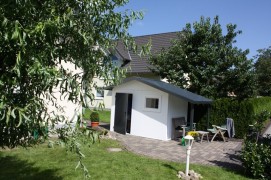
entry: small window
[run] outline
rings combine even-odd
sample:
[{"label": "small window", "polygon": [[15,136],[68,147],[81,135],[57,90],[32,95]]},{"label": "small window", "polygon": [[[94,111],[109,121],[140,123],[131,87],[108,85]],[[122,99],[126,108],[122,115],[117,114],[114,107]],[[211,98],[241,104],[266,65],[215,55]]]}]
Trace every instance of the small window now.
[{"label": "small window", "polygon": [[118,57],[114,55],[111,56],[112,60],[113,61],[118,61]]},{"label": "small window", "polygon": [[104,90],[102,89],[97,88],[96,95],[96,97],[101,98],[105,97],[104,96]]},{"label": "small window", "polygon": [[112,62],[113,66],[118,66],[119,62],[119,60],[117,56],[113,55],[110,57],[112,58]]},{"label": "small window", "polygon": [[146,108],[160,109],[159,108],[159,99],[157,98],[146,98]]}]

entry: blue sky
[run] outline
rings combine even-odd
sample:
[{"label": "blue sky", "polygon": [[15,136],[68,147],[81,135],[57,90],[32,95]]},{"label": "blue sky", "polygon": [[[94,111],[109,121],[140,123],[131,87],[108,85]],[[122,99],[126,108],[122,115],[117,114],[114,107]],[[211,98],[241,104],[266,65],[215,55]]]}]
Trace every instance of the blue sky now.
[{"label": "blue sky", "polygon": [[237,25],[237,30],[242,30],[242,34],[237,36],[235,46],[243,50],[248,49],[251,51],[247,58],[251,58],[256,55],[258,49],[268,48],[271,44],[271,0],[131,0],[123,9],[132,9],[137,11],[142,10],[145,14],[143,20],[134,22],[129,31],[131,35],[136,36],[160,33],[179,31],[183,29],[186,23],[192,23],[196,21],[199,21],[201,16],[213,18],[217,15],[219,16],[220,23],[223,29],[223,33],[226,33],[226,25],[230,23]]}]

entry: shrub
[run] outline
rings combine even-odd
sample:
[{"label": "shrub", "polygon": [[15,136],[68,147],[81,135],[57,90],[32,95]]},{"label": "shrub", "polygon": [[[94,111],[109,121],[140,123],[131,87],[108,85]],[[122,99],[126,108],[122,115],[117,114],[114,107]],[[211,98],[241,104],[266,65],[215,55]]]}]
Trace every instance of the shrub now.
[{"label": "shrub", "polygon": [[253,104],[248,101],[249,100],[239,101],[227,98],[224,99],[216,100],[212,105],[212,107],[210,115],[210,123],[216,125],[221,125],[226,124],[226,118],[232,118],[234,121],[235,131],[236,137],[241,138],[243,138],[248,130],[249,124],[253,124],[253,117],[254,115]]},{"label": "shrub", "polygon": [[247,174],[255,178],[260,179],[271,179],[271,165],[270,167],[271,161],[271,149],[270,142],[271,138],[267,137],[266,136],[265,141],[266,142],[270,141],[269,142],[269,144],[265,143],[259,143],[253,142],[249,139],[246,139],[242,151],[241,158],[243,162],[243,165],[245,169]]},{"label": "shrub", "polygon": [[[259,98],[252,98],[241,101],[229,98],[226,98],[215,100],[211,105],[209,116],[209,127],[212,125],[222,125],[226,123],[226,118],[228,117],[234,120],[235,129],[235,133],[237,138],[244,138],[247,133],[249,129],[249,125],[254,124],[256,120],[254,116],[259,114],[263,111],[271,112],[271,97],[261,97]],[[206,124],[208,116],[206,106],[195,106],[195,121],[197,124],[197,129],[207,129]]]},{"label": "shrub", "polygon": [[93,111],[90,115],[90,118],[91,122],[99,122],[100,121],[99,114],[97,111]]},{"label": "shrub", "polygon": [[260,133],[264,127],[263,124],[270,116],[270,113],[266,111],[262,111],[254,117],[256,121],[253,131],[249,134],[245,140],[244,147],[243,146],[241,157],[247,174],[255,178],[267,179],[271,179],[271,165],[270,167],[271,161],[271,139],[270,135],[269,135],[265,137],[260,136]]}]

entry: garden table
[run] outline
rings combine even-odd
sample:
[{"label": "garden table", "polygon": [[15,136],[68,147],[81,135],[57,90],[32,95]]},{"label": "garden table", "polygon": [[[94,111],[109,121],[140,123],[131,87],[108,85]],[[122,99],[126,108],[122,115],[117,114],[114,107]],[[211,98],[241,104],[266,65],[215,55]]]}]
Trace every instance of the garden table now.
[{"label": "garden table", "polygon": [[210,133],[206,131],[195,131],[201,136],[201,140],[200,143],[202,143],[204,135],[206,136],[208,143],[209,141],[208,134]]}]

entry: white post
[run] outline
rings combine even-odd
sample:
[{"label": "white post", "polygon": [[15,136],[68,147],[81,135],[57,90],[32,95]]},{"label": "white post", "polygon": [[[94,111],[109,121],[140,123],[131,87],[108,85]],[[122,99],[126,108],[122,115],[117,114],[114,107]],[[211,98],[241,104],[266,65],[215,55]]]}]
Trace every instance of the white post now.
[{"label": "white post", "polygon": [[188,141],[187,146],[188,144],[187,151],[187,155],[186,168],[186,172],[185,173],[187,177],[188,175],[189,170],[189,166],[190,154],[192,145],[194,138],[192,136],[188,135],[183,138]]},{"label": "white post", "polygon": [[191,150],[191,146],[190,144],[187,148],[187,154],[186,167],[186,173],[185,171],[186,176],[188,176],[189,168],[190,152]]}]

